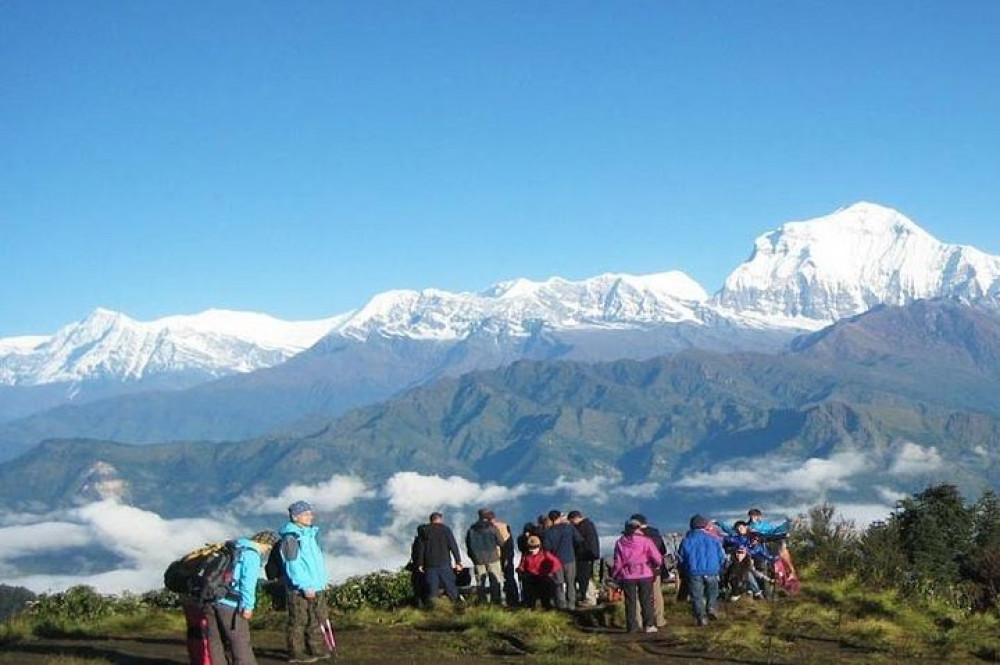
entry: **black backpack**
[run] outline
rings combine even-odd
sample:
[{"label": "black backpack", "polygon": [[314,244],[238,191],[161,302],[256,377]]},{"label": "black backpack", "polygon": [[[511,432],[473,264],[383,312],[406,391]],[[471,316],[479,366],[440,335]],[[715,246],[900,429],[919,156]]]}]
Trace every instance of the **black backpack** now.
[{"label": "black backpack", "polygon": [[272,547],[264,568],[266,579],[270,581],[279,580],[285,578],[285,569],[282,551],[288,539],[294,538],[298,545],[298,535],[293,533],[286,533],[281,535],[281,539]]},{"label": "black backpack", "polygon": [[238,600],[238,595],[233,588],[235,564],[241,551],[248,548],[237,545],[236,541],[228,541],[222,544],[210,545],[194,551],[171,563],[164,572],[164,583],[167,589],[186,595],[203,604],[213,603],[224,598]]}]

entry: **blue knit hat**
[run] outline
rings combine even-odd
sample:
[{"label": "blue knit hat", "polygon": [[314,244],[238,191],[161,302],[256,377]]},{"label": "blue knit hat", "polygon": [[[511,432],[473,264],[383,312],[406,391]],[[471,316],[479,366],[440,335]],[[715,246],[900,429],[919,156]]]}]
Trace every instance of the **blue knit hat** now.
[{"label": "blue knit hat", "polygon": [[311,504],[305,501],[296,501],[289,506],[288,509],[289,515],[293,518],[302,513],[313,510]]}]

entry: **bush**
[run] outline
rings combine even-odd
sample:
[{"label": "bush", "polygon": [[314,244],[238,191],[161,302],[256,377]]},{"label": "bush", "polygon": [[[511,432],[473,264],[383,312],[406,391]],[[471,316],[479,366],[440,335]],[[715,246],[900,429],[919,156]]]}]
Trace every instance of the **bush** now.
[{"label": "bush", "polygon": [[393,609],[412,603],[412,591],[410,575],[407,571],[391,572],[385,570],[350,578],[343,583],[330,588],[327,595],[327,603],[332,609],[344,611],[356,610],[365,607],[387,610]]},{"label": "bush", "polygon": [[859,538],[854,522],[843,519],[835,519],[835,508],[829,502],[809,509],[807,520],[793,529],[790,535],[791,540],[789,546],[795,552],[797,560],[804,565],[811,565],[815,567],[818,574],[824,578],[841,574],[844,571],[853,569],[858,555],[857,543]]}]

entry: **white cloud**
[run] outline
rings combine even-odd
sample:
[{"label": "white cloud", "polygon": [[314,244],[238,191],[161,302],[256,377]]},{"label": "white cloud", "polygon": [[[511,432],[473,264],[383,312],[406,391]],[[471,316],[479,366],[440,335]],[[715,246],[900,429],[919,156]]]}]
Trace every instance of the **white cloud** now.
[{"label": "white cloud", "polygon": [[[0,528],[0,543],[15,543],[17,549],[0,546],[0,561],[4,562],[4,577],[9,584],[22,585],[37,591],[58,591],[76,584],[88,584],[105,593],[116,593],[124,590],[143,591],[161,586],[163,570],[170,561],[207,542],[218,542],[242,533],[240,527],[230,518],[219,514],[212,519],[203,518],[166,520],[154,513],[118,503],[112,500],[105,500],[67,511],[58,522],[47,516],[39,516],[35,524],[22,524]],[[10,561],[16,556],[27,552],[60,551],[70,547],[99,545],[121,557],[122,563],[118,569],[91,575],[19,575]],[[31,516],[21,515],[16,521],[23,521]]]},{"label": "white cloud", "polygon": [[944,467],[944,461],[935,447],[925,448],[911,442],[906,442],[895,449],[895,454],[889,468],[890,473],[896,475],[916,475],[936,471]]},{"label": "white cloud", "polygon": [[907,493],[887,487],[877,486],[875,488],[878,492],[882,500],[893,506],[899,501],[908,497]]},{"label": "white cloud", "polygon": [[551,487],[543,491],[547,493],[553,493],[563,491],[575,497],[589,500],[595,503],[604,503],[614,495],[626,496],[636,498],[653,498],[659,490],[659,484],[653,482],[631,485],[624,485],[614,478],[598,475],[590,478],[575,480],[568,480],[563,476],[559,476]]},{"label": "white cloud", "polygon": [[345,507],[359,499],[375,497],[375,491],[369,488],[362,479],[351,476],[334,474],[329,480],[313,486],[294,484],[287,487],[274,497],[252,497],[241,501],[240,505],[253,514],[285,513],[289,505],[296,501],[303,500],[309,502],[317,511],[330,511]]},{"label": "white cloud", "polygon": [[787,490],[819,494],[827,490],[849,488],[848,479],[869,469],[872,465],[866,456],[858,451],[844,451],[833,455],[829,459],[811,458],[801,463],[792,459],[770,458],[748,461],[739,466],[726,465],[715,471],[695,473],[674,483],[676,487],[705,489],[721,493],[727,493],[735,490],[748,491],[764,491]]},{"label": "white cloud", "polygon": [[976,454],[984,458],[989,458],[989,451],[982,445],[977,445],[971,450]]},{"label": "white cloud", "polygon": [[0,562],[17,557],[49,550],[85,546],[95,542],[95,534],[85,526],[68,522],[46,522],[42,523],[9,526],[0,528]]},{"label": "white cloud", "polygon": [[454,508],[489,506],[495,503],[515,499],[528,493],[531,489],[523,484],[511,488],[490,483],[482,485],[457,476],[445,478],[436,475],[428,476],[413,472],[398,472],[388,479],[384,487],[384,493],[394,514],[394,522],[399,523],[413,523],[425,520],[431,512]]}]

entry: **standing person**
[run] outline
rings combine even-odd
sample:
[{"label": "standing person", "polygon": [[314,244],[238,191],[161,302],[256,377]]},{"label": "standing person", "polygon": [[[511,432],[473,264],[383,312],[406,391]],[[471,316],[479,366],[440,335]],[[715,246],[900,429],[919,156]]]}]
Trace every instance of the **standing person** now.
[{"label": "standing person", "polygon": [[516,569],[522,577],[523,587],[523,605],[532,610],[539,601],[544,609],[551,609],[555,600],[556,588],[555,576],[559,573],[562,567],[560,560],[552,553],[542,549],[542,543],[540,537],[533,534],[526,537],[526,548]]},{"label": "standing person", "polygon": [[[221,664],[229,662],[233,665],[257,665],[250,641],[249,622],[255,608],[257,584],[262,564],[278,539],[278,535],[270,531],[263,531],[250,538],[240,538],[236,540],[236,552],[232,565],[232,579],[227,594],[221,599],[207,606],[205,613],[207,621],[206,626],[211,662]],[[227,661],[227,651],[231,656],[231,660]]]},{"label": "standing person", "polygon": [[611,571],[611,576],[624,588],[626,615],[626,631],[631,632],[638,632],[639,625],[636,609],[637,604],[641,607],[642,619],[642,626],[647,633],[657,633],[653,603],[653,579],[658,575],[664,559],[651,539],[641,533],[641,522],[631,518],[626,524],[622,535],[616,543]]},{"label": "standing person", "polygon": [[477,594],[480,604],[486,601],[486,590],[488,583],[490,603],[500,605],[503,580],[501,553],[503,540],[498,530],[492,523],[493,514],[491,510],[483,508],[478,511],[478,519],[468,530],[466,536],[466,549],[473,564],[477,587]]},{"label": "standing person", "polygon": [[706,518],[696,514],[690,521],[690,531],[686,534],[679,547],[679,560],[680,566],[687,580],[692,602],[692,606],[698,626],[706,626],[710,618],[717,619],[716,608],[719,592],[719,576],[726,559],[725,553],[719,540],[705,530],[710,525]]},{"label": "standing person", "polygon": [[410,579],[414,605],[419,608],[424,606],[424,601],[426,596],[425,585],[425,575],[418,567],[417,561],[419,556],[420,538],[419,532],[414,538],[411,544],[411,557],[406,567],[410,574]]},{"label": "standing person", "polygon": [[279,532],[281,539],[281,556],[284,574],[288,616],[286,626],[286,640],[290,663],[314,662],[321,659],[331,657],[324,644],[322,628],[328,617],[324,591],[328,583],[328,578],[323,553],[318,541],[319,528],[313,525],[314,517],[312,507],[307,501],[297,501],[288,506],[289,520]]},{"label": "standing person", "polygon": [[552,553],[560,560],[561,568],[556,574],[556,607],[560,609],[569,609],[574,607],[576,602],[575,591],[576,566],[575,551],[575,544],[582,541],[580,534],[558,510],[551,510],[548,514],[548,519],[552,521],[552,526],[545,530],[542,539],[543,548]]},{"label": "standing person", "polygon": [[594,523],[578,510],[573,510],[568,513],[568,520],[579,533],[582,540],[576,543],[575,550],[576,576],[575,575],[576,595],[579,602],[586,603],[588,598],[588,593],[594,574],[594,562],[600,559],[600,546],[599,537]]},{"label": "standing person", "polygon": [[501,565],[504,578],[504,594],[505,604],[509,607],[516,607],[520,605],[520,597],[514,563],[514,541],[510,527],[507,523],[492,515],[491,520],[492,524],[496,527],[503,541],[501,548]]},{"label": "standing person", "polygon": [[[460,551],[452,531],[444,522],[443,516],[439,511],[430,514],[428,524],[418,527],[417,559],[418,571],[425,575],[426,605],[430,606],[432,601],[443,587],[448,598],[456,603],[459,599],[456,583],[455,571],[462,569]],[[454,566],[450,563],[454,558]]]},{"label": "standing person", "polygon": [[[654,577],[653,582],[652,596],[654,604],[653,608],[656,626],[661,627],[666,625],[664,602],[662,590],[662,576],[663,572],[661,564]],[[629,519],[640,522],[640,532],[650,539],[661,555],[661,559],[665,557],[667,553],[666,545],[658,529],[648,524],[646,516],[642,514],[633,514]]]}]

